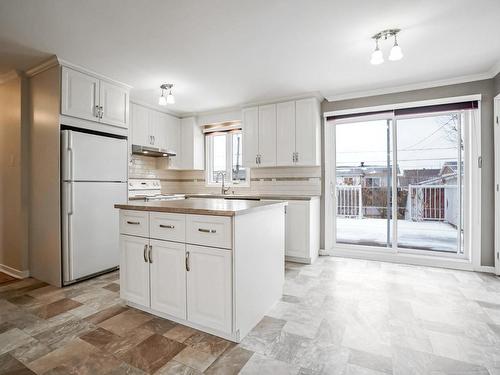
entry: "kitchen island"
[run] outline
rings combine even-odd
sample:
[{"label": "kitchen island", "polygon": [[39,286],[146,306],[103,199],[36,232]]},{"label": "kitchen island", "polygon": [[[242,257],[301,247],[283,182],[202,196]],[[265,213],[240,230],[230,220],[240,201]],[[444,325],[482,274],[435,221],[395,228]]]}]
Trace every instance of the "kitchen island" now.
[{"label": "kitchen island", "polygon": [[275,202],[197,198],[183,200],[146,202],[134,201],[114,206],[120,210],[120,296],[131,306],[180,323],[233,341],[238,342],[257,324],[271,307],[281,298],[284,279],[285,215],[286,202]]}]

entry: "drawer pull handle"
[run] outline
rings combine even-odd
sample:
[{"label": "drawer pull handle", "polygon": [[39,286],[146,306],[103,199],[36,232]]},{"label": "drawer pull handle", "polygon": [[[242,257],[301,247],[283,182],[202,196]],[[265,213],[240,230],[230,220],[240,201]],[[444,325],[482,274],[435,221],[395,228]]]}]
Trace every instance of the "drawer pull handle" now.
[{"label": "drawer pull handle", "polygon": [[216,233],[216,230],[214,229],[210,229],[198,228],[199,233],[200,232],[207,233]]},{"label": "drawer pull handle", "polygon": [[190,253],[191,252],[187,251],[185,257],[185,263],[186,271],[190,272]]},{"label": "drawer pull handle", "polygon": [[145,262],[147,263],[148,261],[147,257],[147,253],[148,245],[146,245],[148,244],[144,245],[144,249],[143,256]]},{"label": "drawer pull handle", "polygon": [[140,225],[140,222],[136,221],[127,221],[127,224],[134,225]]},{"label": "drawer pull handle", "polygon": [[173,225],[166,225],[160,224],[159,227],[162,228],[170,229],[174,229],[176,227]]},{"label": "drawer pull handle", "polygon": [[153,263],[152,256],[152,245],[149,245],[149,249],[148,256],[149,263]]}]

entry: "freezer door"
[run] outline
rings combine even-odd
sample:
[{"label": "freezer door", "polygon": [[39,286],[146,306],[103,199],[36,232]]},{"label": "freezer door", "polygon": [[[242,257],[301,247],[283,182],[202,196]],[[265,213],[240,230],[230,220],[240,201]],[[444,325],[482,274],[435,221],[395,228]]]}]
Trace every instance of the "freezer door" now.
[{"label": "freezer door", "polygon": [[127,202],[127,183],[91,182],[63,182],[62,188],[63,262],[63,279],[65,283],[102,271],[119,266],[119,213],[113,204]]},{"label": "freezer door", "polygon": [[127,141],[124,139],[120,139],[66,130],[61,131],[61,156],[62,160],[61,171],[63,181],[127,181]]}]

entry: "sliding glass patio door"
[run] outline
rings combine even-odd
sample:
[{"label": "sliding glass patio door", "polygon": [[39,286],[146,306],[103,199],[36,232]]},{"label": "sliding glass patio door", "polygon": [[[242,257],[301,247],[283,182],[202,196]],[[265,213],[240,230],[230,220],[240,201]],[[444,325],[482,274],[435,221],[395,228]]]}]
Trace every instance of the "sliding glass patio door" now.
[{"label": "sliding glass patio door", "polygon": [[335,176],[331,179],[334,183],[334,242],[337,247],[360,249],[385,249],[389,251],[425,253],[448,256],[463,256],[464,249],[464,177],[467,173],[465,159],[466,139],[465,128],[470,125],[467,121],[471,119],[470,111],[459,110],[435,111],[431,113],[403,113],[399,115],[393,111],[358,117],[335,119],[333,132]]}]

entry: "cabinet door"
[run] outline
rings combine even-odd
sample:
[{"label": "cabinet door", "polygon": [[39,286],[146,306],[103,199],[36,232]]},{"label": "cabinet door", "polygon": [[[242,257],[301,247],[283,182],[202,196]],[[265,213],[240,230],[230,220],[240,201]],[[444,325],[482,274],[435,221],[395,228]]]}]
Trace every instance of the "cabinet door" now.
[{"label": "cabinet door", "polygon": [[242,114],[242,127],[243,149],[242,148],[243,156],[243,163],[245,167],[256,167],[257,165],[256,159],[259,151],[258,138],[258,126],[259,116],[258,107],[249,108],[243,109]]},{"label": "cabinet door", "polygon": [[227,333],[231,333],[232,327],[232,282],[231,251],[214,248],[204,247],[191,245],[187,245],[188,266],[187,279],[187,319],[192,322],[198,324]]},{"label": "cabinet door", "polygon": [[149,307],[150,303],[149,286],[149,264],[146,257],[147,247],[149,244],[149,239],[125,235],[120,235],[120,249],[121,253],[120,266],[120,295],[122,299],[145,306]]},{"label": "cabinet door", "polygon": [[277,104],[277,147],[276,145],[277,153],[277,166],[290,166],[294,165],[295,141],[295,101],[291,101],[289,102],[281,103]]},{"label": "cabinet door", "polygon": [[155,129],[153,135],[154,142],[154,146],[164,150],[168,149],[169,123],[169,115],[164,113],[155,111],[157,118]]},{"label": "cabinet door", "polygon": [[62,71],[61,114],[92,121],[99,121],[98,112],[96,108],[99,104],[99,80],[92,76],[64,67],[63,66]]},{"label": "cabinet door", "polygon": [[296,144],[297,160],[296,165],[311,166],[320,165],[320,115],[319,104],[315,98],[310,98],[296,101]]},{"label": "cabinet door", "polygon": [[289,201],[286,212],[285,247],[285,255],[294,257],[307,258],[309,257],[309,250],[308,246],[309,242],[309,202],[305,201]]},{"label": "cabinet door", "polygon": [[147,145],[153,147],[159,147],[162,137],[166,134],[161,130],[163,130],[161,122],[160,112],[151,110],[147,110],[149,111],[148,128],[148,137],[147,141],[148,141]]},{"label": "cabinet door", "polygon": [[169,167],[172,169],[180,169],[182,156],[181,149],[181,144],[180,119],[169,115],[167,115],[167,125],[166,129],[167,133],[166,140],[166,148],[168,151],[172,151],[176,153],[176,156],[169,157]]},{"label": "cabinet door", "polygon": [[166,241],[151,240],[151,263],[150,267],[151,277],[151,308],[158,311],[180,318],[186,319],[186,285],[185,244]]},{"label": "cabinet door", "polygon": [[109,82],[100,80],[100,95],[101,117],[100,122],[124,128],[128,128],[129,106],[129,93],[127,89]]},{"label": "cabinet door", "polygon": [[131,104],[131,111],[130,111],[132,135],[132,144],[136,145],[145,146],[150,146],[149,129],[149,110],[146,108],[136,104]]},{"label": "cabinet door", "polygon": [[259,106],[258,134],[258,138],[260,161],[259,166],[266,167],[276,166],[276,104],[270,104],[272,105]]}]

